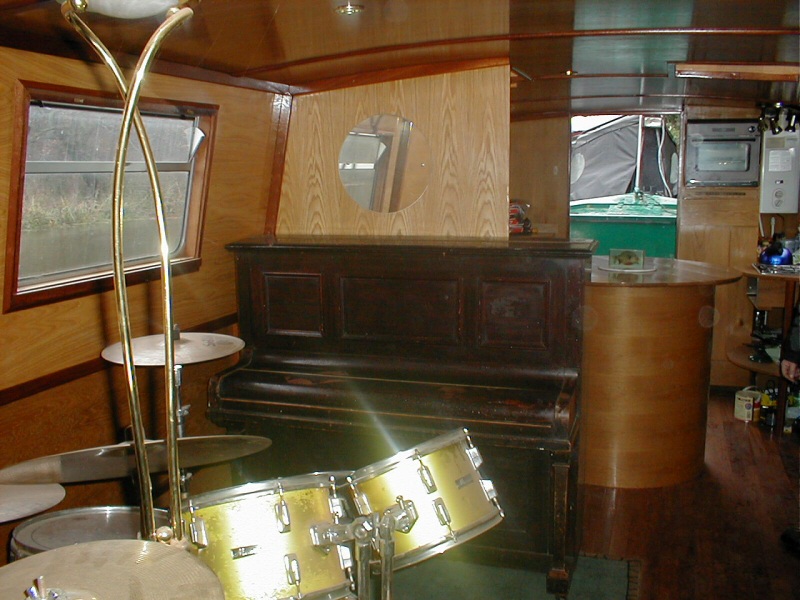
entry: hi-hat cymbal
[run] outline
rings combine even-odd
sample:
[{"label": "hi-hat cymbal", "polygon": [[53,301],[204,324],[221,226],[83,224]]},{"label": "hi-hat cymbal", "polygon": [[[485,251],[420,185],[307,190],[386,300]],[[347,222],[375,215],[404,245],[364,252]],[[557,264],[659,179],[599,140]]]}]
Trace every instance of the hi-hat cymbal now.
[{"label": "hi-hat cymbal", "polygon": [[51,591],[59,590],[58,597],[75,598],[82,600],[187,600],[224,600],[224,593],[219,579],[200,559],[185,550],[152,541],[126,540],[109,540],[81,543],[54,549],[18,560],[0,568],[0,598],[22,598],[40,576],[46,595],[33,597],[51,598]]},{"label": "hi-hat cymbal", "polygon": [[[94,481],[127,477],[136,471],[133,441],[119,444],[75,451],[32,459],[0,470],[0,484],[67,483]],[[217,435],[178,438],[178,465],[185,469],[224,462],[255,453],[269,447],[271,440],[258,436]],[[150,471],[154,473],[167,471],[168,460],[166,442],[162,440],[152,440],[145,443]]]},{"label": "hi-hat cymbal", "polygon": [[61,502],[65,496],[65,489],[57,483],[49,483],[45,484],[19,485],[0,485],[0,523],[26,517],[43,511]]},{"label": "hi-hat cymbal", "polygon": [[[182,332],[174,342],[175,364],[182,365],[204,362],[229,356],[241,350],[245,345],[243,340],[229,335],[209,333]],[[131,340],[133,356],[134,366],[165,366],[165,338],[163,334],[135,338]],[[119,342],[109,346],[102,351],[101,355],[107,361],[118,364],[123,364],[122,346]]]}]

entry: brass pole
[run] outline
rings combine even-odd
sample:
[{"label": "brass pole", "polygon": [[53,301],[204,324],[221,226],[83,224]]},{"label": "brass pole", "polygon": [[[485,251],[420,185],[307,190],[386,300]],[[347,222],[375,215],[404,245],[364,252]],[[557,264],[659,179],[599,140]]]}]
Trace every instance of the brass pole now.
[{"label": "brass pole", "polygon": [[172,532],[177,541],[184,539],[181,504],[181,489],[177,441],[178,421],[177,392],[175,378],[174,339],[171,273],[168,242],[160,184],[154,158],[138,108],[138,102],[145,76],[166,36],[194,14],[190,8],[171,10],[167,18],[151,36],[140,57],[132,78],[132,84],[129,90],[119,66],[99,39],[77,15],[73,0],[62,5],[62,14],[96,51],[114,76],[125,104],[115,163],[112,220],[113,231],[114,277],[123,361],[128,387],[129,406],[131,414],[136,461],[142,504],[143,536],[155,539],[155,523],[150,475],[145,445],[146,439],[142,419],[133,357],[127,295],[124,273],[123,222],[124,167],[132,123],[135,125],[142,147],[153,193],[160,245],[163,321],[165,340],[165,385],[166,395],[168,468]]}]

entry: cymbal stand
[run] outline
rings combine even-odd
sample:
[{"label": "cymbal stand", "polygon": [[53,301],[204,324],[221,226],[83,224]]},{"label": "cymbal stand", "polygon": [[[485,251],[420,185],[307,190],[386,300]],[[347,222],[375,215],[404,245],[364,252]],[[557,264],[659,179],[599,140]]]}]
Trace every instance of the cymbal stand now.
[{"label": "cymbal stand", "polygon": [[123,205],[124,171],[132,124],[140,140],[153,194],[160,246],[163,321],[165,340],[165,384],[167,399],[167,432],[166,436],[170,490],[170,507],[171,531],[168,535],[179,541],[183,540],[179,463],[177,453],[177,416],[174,375],[175,371],[172,306],[172,283],[169,250],[161,188],[153,154],[138,107],[138,103],[145,76],[164,40],[173,30],[194,14],[189,7],[169,9],[166,18],[149,38],[138,61],[129,87],[118,64],[102,42],[79,16],[79,12],[92,9],[90,0],[65,0],[62,5],[62,15],[89,44],[112,73],[124,103],[124,107],[113,176],[112,222],[114,287],[128,393],[129,410],[131,414],[136,462],[141,499],[142,533],[144,539],[157,539],[150,474],[145,445],[146,438],[143,424],[134,364],[124,265],[123,238]]},{"label": "cymbal stand", "polygon": [[395,546],[394,535],[396,531],[408,533],[417,521],[418,515],[413,501],[398,496],[395,503],[381,514],[376,512],[366,516],[361,516],[346,524],[331,523],[311,527],[312,544],[327,551],[334,545],[342,545],[354,540],[356,548],[358,600],[370,600],[370,570],[373,547],[378,546],[381,552],[380,561],[381,600],[392,600],[392,577]]},{"label": "cymbal stand", "polygon": [[[186,422],[189,413],[190,405],[181,405],[181,398],[182,372],[182,365],[176,364],[174,368],[175,372],[174,379],[176,388],[175,392],[177,416],[177,433],[178,439],[185,437],[186,433]],[[184,500],[189,497],[189,483],[192,476],[191,471],[181,468],[180,473],[181,495]]]}]

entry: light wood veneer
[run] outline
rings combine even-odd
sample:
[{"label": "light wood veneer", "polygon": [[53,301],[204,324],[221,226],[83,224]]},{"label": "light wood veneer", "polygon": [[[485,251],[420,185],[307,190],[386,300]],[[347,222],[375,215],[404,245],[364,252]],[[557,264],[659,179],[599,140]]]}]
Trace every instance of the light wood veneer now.
[{"label": "light wood veneer", "polygon": [[691,261],[654,258],[657,269],[654,273],[618,275],[598,268],[607,264],[607,257],[595,257],[585,297],[582,403],[581,480],[585,484],[626,488],[645,488],[669,485],[689,480],[697,476],[703,468],[707,402],[709,390],[711,337],[717,315],[714,305],[715,286],[739,280],[739,272]]}]

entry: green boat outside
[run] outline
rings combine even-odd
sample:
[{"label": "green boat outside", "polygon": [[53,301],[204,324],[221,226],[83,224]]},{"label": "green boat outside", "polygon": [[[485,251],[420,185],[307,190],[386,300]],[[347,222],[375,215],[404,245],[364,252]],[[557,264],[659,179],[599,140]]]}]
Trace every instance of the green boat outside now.
[{"label": "green boat outside", "polygon": [[619,195],[572,201],[570,207],[570,239],[593,239],[599,242],[595,253],[599,255],[607,254],[612,249],[633,249],[644,250],[647,257],[661,257],[676,258],[676,239],[677,199],[645,194],[631,193]]}]

